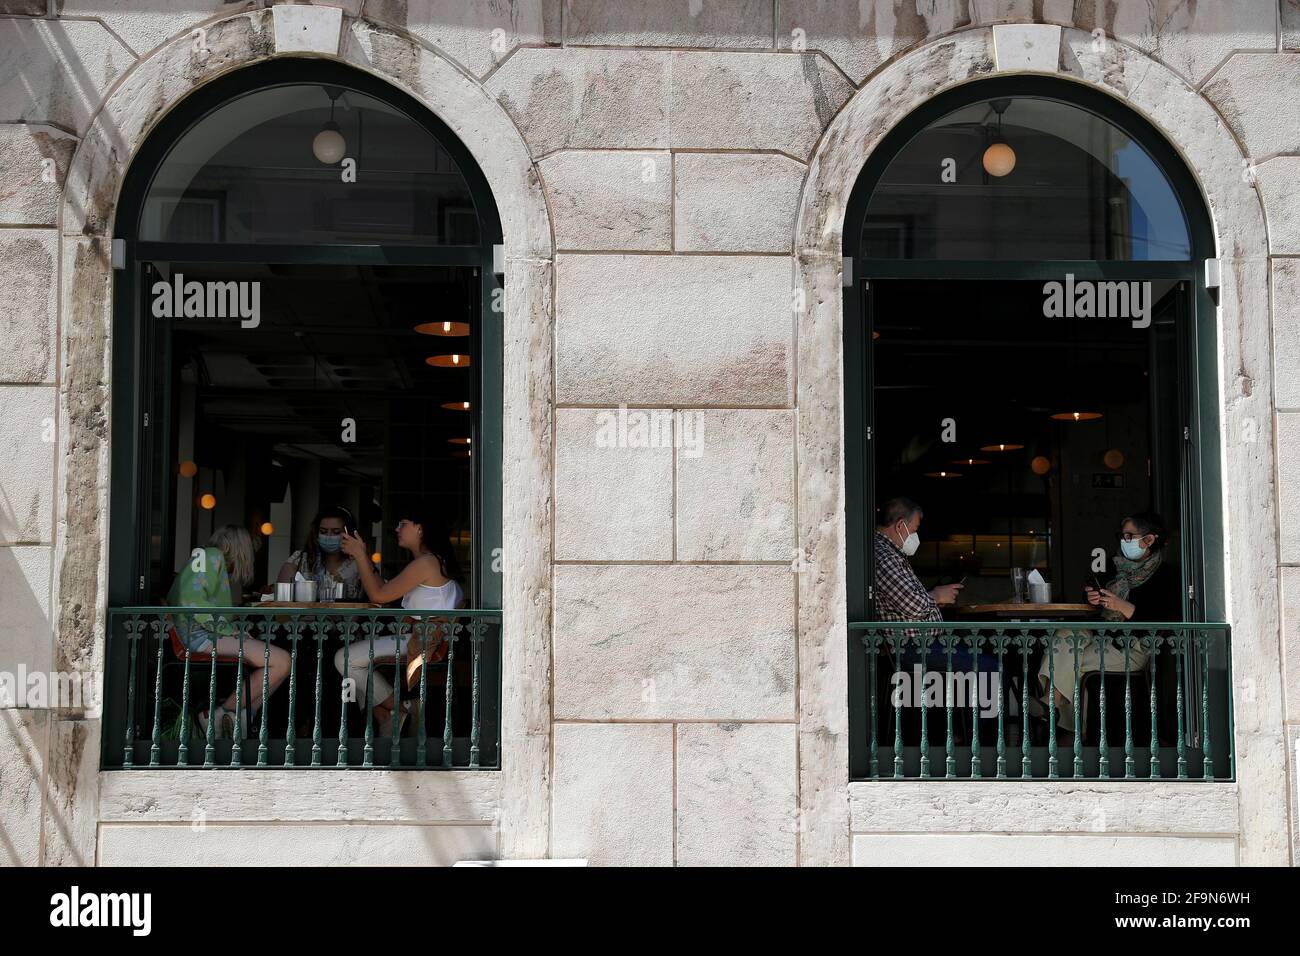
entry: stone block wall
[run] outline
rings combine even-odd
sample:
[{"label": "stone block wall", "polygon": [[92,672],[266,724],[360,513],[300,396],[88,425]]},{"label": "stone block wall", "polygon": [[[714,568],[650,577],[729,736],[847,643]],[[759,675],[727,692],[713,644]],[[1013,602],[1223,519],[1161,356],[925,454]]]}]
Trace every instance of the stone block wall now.
[{"label": "stone block wall", "polygon": [[[492,182],[507,231],[506,608],[519,643],[507,657],[503,780],[468,806],[394,783],[407,810],[389,817],[357,791],[342,818],[289,779],[274,784],[295,825],[314,824],[339,861],[362,861],[375,842],[342,840],[340,819],[389,820],[411,828],[430,863],[460,854],[587,857],[594,863],[869,864],[955,851],[972,859],[1015,860],[1045,839],[1069,858],[1278,862],[1297,849],[1296,741],[1300,741],[1300,375],[1300,190],[1300,4],[1293,0],[928,0],[661,0],[353,0],[331,3],[15,0],[0,3],[0,307],[7,336],[0,369],[0,670],[99,668],[103,635],[111,221],[120,171],[158,116],[212,76],[271,55],[334,56],[387,78],[424,101],[465,140]],[[1111,91],[1166,132],[1202,183],[1224,261],[1221,390],[1231,615],[1237,642],[1240,784],[1155,817],[1135,809],[1158,787],[1108,796],[1134,838],[1096,840],[1095,819],[991,832],[912,787],[888,792],[919,829],[893,824],[876,788],[848,784],[845,727],[840,248],[844,201],[873,143],[906,113],[952,83],[1021,72],[1053,74]],[[158,828],[136,859],[238,859],[237,823],[276,830],[230,801],[213,803],[208,844],[188,827],[194,804],[144,805],[140,784],[97,773],[98,710],[70,711],[0,708],[0,863],[123,861],[137,823]],[[981,788],[971,802],[1011,800],[1007,819],[1074,798],[1028,786],[1017,795]],[[1240,442],[1247,419],[1258,441]]]}]

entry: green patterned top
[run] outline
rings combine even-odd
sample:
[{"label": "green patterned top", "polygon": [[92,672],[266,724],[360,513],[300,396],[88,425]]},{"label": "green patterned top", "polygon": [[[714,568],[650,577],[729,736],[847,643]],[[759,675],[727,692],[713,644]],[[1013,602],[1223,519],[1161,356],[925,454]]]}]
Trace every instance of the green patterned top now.
[{"label": "green patterned top", "polygon": [[[229,576],[225,567],[223,554],[219,548],[209,547],[204,549],[202,562],[196,554],[183,566],[167,596],[167,604],[176,607],[229,607],[234,606]],[[175,627],[182,639],[194,649],[195,644],[202,644],[211,632],[222,637],[237,636],[237,630],[230,621],[205,614],[175,616]]]}]

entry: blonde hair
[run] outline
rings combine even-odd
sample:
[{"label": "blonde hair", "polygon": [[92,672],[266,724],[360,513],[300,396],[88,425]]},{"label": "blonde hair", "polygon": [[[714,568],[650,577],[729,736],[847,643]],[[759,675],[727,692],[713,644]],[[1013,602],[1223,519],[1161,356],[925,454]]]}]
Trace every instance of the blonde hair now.
[{"label": "blonde hair", "polygon": [[236,525],[226,525],[217,529],[209,539],[208,546],[220,549],[224,558],[228,574],[233,585],[240,588],[251,583],[254,575],[255,547],[253,539],[248,530]]}]

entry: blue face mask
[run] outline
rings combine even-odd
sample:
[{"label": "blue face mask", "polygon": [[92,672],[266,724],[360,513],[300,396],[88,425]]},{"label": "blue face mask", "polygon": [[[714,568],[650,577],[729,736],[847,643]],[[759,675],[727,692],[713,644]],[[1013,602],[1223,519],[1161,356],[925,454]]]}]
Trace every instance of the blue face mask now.
[{"label": "blue face mask", "polygon": [[340,536],[334,535],[318,534],[317,543],[321,550],[327,553],[334,553],[340,551]]},{"label": "blue face mask", "polygon": [[1137,560],[1143,557],[1146,551],[1140,544],[1140,539],[1126,540],[1122,539],[1120,543],[1122,555],[1129,560]]}]

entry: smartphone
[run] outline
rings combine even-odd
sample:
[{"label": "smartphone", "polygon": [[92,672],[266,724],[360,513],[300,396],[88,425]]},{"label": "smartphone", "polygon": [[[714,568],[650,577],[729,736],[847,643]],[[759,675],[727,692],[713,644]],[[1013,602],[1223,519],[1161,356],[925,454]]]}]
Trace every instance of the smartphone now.
[{"label": "smartphone", "polygon": [[1100,592],[1103,586],[1095,573],[1088,576],[1087,586],[1096,591]]}]

